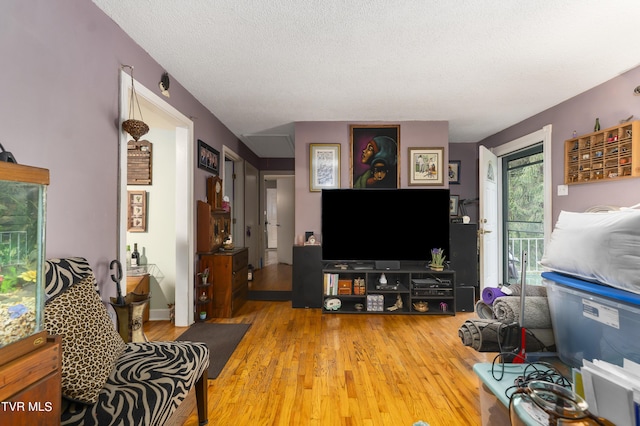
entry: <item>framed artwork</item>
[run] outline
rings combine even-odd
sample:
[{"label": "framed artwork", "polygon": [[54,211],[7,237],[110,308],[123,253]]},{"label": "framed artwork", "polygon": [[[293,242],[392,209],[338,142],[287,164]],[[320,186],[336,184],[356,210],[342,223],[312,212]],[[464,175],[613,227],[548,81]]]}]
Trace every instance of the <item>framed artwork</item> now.
[{"label": "framed artwork", "polygon": [[448,179],[450,184],[460,184],[460,169],[461,161],[459,160],[451,160],[449,161],[448,172]]},{"label": "framed artwork", "polygon": [[350,183],[352,188],[366,188],[370,189],[381,188],[400,188],[400,182],[399,169],[400,125],[350,125]]},{"label": "framed artwork", "polygon": [[198,159],[197,163],[199,168],[207,171],[213,174],[219,174],[219,166],[220,156],[219,152],[201,140],[198,140]]},{"label": "framed artwork", "polygon": [[146,232],[146,216],[147,212],[146,209],[147,191],[128,191],[128,232]]},{"label": "framed artwork", "polygon": [[444,185],[444,160],[444,148],[438,147],[436,148],[409,148],[409,185],[419,186]]},{"label": "framed artwork", "polygon": [[340,188],[340,144],[310,144],[310,191],[320,191],[323,189],[329,189]]},{"label": "framed artwork", "polygon": [[450,216],[458,216],[459,204],[459,195],[450,195]]}]

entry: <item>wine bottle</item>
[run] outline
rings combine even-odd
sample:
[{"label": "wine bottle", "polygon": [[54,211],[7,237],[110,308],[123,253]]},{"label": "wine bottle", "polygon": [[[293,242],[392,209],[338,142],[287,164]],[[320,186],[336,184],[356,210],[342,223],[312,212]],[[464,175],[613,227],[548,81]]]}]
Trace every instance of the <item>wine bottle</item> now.
[{"label": "wine bottle", "polygon": [[599,118],[596,118],[595,124],[594,127],[594,132],[599,131],[600,129],[600,125]]},{"label": "wine bottle", "polygon": [[131,252],[130,245],[127,245],[126,248],[126,267],[129,268],[131,267],[131,260],[132,254]]},{"label": "wine bottle", "polygon": [[134,267],[138,266],[139,262],[140,255],[137,248],[137,243],[134,243],[134,249],[131,255],[131,266]]}]

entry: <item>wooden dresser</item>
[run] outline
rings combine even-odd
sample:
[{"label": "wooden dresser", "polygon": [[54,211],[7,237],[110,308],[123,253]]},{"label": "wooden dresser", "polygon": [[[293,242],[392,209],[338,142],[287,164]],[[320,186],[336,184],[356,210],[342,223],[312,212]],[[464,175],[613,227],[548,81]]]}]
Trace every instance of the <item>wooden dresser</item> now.
[{"label": "wooden dresser", "polygon": [[212,259],[212,266],[211,275],[213,298],[213,317],[226,318],[234,316],[247,299],[248,293],[248,248],[237,248],[229,251],[219,252],[211,255]]},{"label": "wooden dresser", "polygon": [[3,348],[1,352],[0,367],[0,399],[3,403],[0,407],[0,425],[59,425],[61,413],[61,362],[62,358],[60,336],[48,337],[46,332],[40,332]]}]

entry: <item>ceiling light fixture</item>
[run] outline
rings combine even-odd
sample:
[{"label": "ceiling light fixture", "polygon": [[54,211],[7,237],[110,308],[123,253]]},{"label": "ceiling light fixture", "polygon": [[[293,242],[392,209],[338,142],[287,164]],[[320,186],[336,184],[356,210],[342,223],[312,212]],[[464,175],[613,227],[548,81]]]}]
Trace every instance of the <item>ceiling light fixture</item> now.
[{"label": "ceiling light fixture", "polygon": [[[138,141],[140,137],[149,132],[149,127],[143,120],[141,109],[135,89],[133,75],[133,66],[127,65],[122,65],[122,69],[126,67],[130,68],[131,84],[131,93],[129,105],[129,119],[124,121],[122,124],[122,129],[134,138],[135,141]],[[140,114],[140,120],[135,119],[135,109],[136,103]]]}]

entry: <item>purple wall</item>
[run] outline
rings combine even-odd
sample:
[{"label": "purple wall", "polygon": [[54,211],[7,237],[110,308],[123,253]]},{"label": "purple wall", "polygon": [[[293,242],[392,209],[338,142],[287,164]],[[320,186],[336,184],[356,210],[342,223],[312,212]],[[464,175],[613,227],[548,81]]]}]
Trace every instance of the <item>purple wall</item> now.
[{"label": "purple wall", "polygon": [[[400,130],[399,163],[400,183],[401,188],[408,188],[408,170],[407,163],[409,147],[444,147],[444,162],[448,163],[448,121],[412,121],[404,122],[296,122],[295,124],[295,235],[304,235],[305,231],[321,232],[321,193],[309,191],[309,143],[341,143],[341,165],[340,176],[342,188],[350,188],[350,139],[349,128],[350,124],[400,124]],[[449,186],[445,180],[445,185],[433,188],[440,188]]]},{"label": "purple wall", "polygon": [[596,205],[630,206],[639,202],[638,194],[640,187],[640,179],[626,179],[619,181],[603,182],[569,185],[569,196],[557,196],[557,185],[564,184],[564,141],[571,138],[574,130],[580,135],[592,132],[596,116],[600,119],[602,129],[616,125],[622,119],[634,114],[635,119],[640,119],[640,97],[633,94],[634,88],[640,84],[640,66],[619,76],[485,139],[479,143],[487,147],[495,147],[540,129],[547,124],[552,124],[552,148],[553,222],[555,222],[561,210],[576,211],[583,211],[589,207]]},{"label": "purple wall", "polygon": [[[133,65],[135,79],[150,89],[155,89],[164,69],[126,35],[118,26],[90,1],[58,0],[54,2],[46,0],[5,0],[0,3],[0,80],[3,86],[0,107],[1,144],[14,154],[19,163],[50,169],[51,180],[48,195],[47,234],[46,257],[85,256],[95,270],[98,282],[109,283],[108,263],[117,256],[117,221],[119,114],[119,73],[122,64]],[[172,78],[170,104],[187,117],[194,117],[195,138],[203,140],[220,151],[224,144],[257,166],[258,158],[176,81]],[[205,198],[205,171],[195,168],[194,186],[197,198]]]}]

